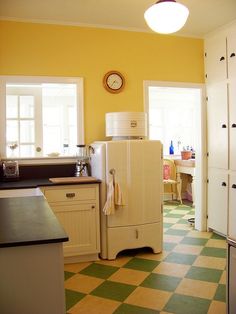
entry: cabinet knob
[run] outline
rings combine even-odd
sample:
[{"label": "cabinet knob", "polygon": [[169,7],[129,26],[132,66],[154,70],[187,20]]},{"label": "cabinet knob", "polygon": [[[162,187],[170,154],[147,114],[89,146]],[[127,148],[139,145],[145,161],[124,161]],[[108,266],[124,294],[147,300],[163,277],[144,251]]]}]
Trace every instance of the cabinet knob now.
[{"label": "cabinet knob", "polygon": [[75,197],[75,193],[66,193],[66,197],[68,198],[72,198]]},{"label": "cabinet knob", "polygon": [[220,61],[226,60],[225,59],[225,57],[223,55],[220,59]]},{"label": "cabinet knob", "polygon": [[222,124],[222,128],[227,128],[226,124]]},{"label": "cabinet knob", "polygon": [[236,184],[232,184],[232,188],[236,189]]},{"label": "cabinet knob", "polygon": [[226,183],[227,182],[222,182],[222,186],[225,186],[223,187],[227,186]]},{"label": "cabinet knob", "polygon": [[232,128],[236,128],[236,124],[234,122],[232,125]]},{"label": "cabinet knob", "polygon": [[93,205],[90,207],[93,209],[96,207]]},{"label": "cabinet knob", "polygon": [[231,52],[230,58],[235,57],[236,56],[234,52],[232,54]]}]

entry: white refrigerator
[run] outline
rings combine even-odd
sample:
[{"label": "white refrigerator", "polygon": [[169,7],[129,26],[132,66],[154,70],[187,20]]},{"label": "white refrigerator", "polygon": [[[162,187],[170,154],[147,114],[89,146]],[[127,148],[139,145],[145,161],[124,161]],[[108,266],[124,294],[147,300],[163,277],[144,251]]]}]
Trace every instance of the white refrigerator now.
[{"label": "white refrigerator", "polygon": [[[163,182],[162,184],[163,170],[162,145],[160,141],[152,140],[119,140],[111,141],[95,142],[92,144],[91,163],[91,174],[101,180],[100,193],[101,229],[101,257],[104,259],[115,259],[118,253],[126,249],[146,247],[151,247],[154,253],[158,253],[162,251],[163,234]],[[107,215],[104,214],[103,209],[107,199],[107,192],[109,184],[114,179],[119,185],[123,200],[123,205],[116,208],[114,213]]]}]

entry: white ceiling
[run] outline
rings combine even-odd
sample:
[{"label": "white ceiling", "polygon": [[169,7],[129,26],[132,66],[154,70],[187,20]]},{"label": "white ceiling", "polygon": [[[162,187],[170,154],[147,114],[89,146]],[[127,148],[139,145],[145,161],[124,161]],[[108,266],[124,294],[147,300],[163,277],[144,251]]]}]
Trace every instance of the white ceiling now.
[{"label": "white ceiling", "polygon": [[[100,27],[123,29],[139,31],[150,31],[144,20],[143,16],[144,12],[148,7],[156,2],[156,0],[63,0],[0,0],[0,18],[3,19],[29,20],[29,21],[69,24],[76,25]],[[187,23],[176,35],[182,35],[196,37],[203,37],[208,33],[213,31],[217,28],[236,20],[236,0],[176,0],[189,8],[190,14]]]}]

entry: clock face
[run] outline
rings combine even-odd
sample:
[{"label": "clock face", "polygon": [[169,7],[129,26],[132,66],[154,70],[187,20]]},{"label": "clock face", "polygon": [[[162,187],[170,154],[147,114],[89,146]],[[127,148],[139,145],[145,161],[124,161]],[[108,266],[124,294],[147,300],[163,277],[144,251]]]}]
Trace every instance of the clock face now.
[{"label": "clock face", "polygon": [[121,73],[120,73],[116,71],[109,71],[104,77],[104,81],[103,79],[104,86],[109,92],[116,93],[120,92],[123,89],[124,85],[124,78]]}]

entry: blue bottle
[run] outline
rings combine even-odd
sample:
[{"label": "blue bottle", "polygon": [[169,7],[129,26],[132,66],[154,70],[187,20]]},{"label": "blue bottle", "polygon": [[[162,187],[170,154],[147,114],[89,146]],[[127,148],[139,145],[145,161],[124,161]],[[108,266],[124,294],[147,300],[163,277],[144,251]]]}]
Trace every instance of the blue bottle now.
[{"label": "blue bottle", "polygon": [[169,153],[170,155],[174,154],[174,149],[173,142],[171,139],[171,144],[169,148]]}]

